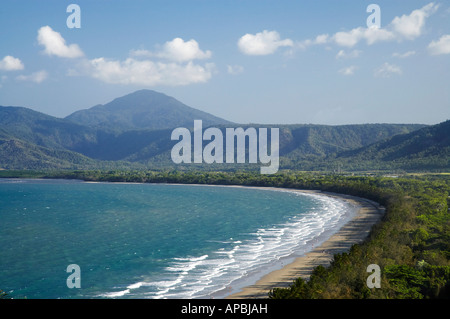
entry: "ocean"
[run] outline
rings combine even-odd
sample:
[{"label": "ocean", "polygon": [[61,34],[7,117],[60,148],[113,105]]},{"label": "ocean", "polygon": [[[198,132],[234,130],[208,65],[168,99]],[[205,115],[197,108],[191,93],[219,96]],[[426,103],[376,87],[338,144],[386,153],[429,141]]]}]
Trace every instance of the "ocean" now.
[{"label": "ocean", "polygon": [[[0,179],[0,289],[13,298],[45,299],[98,298],[137,298],[168,299],[221,298],[257,281],[261,276],[280,267],[305,253],[328,238],[355,214],[355,208],[343,200],[316,194],[304,194],[287,190],[197,185],[115,183],[93,183],[69,180]],[[69,288],[68,279],[79,278],[80,287]],[[68,272],[67,267],[74,264],[79,267],[79,273]]]}]

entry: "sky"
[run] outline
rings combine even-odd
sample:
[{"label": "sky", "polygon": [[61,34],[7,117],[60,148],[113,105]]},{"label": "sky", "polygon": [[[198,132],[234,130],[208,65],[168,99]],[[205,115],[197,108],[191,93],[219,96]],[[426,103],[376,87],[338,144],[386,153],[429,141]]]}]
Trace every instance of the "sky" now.
[{"label": "sky", "polygon": [[410,123],[437,124],[450,118],[450,1],[388,0],[355,1],[351,0],[298,1],[238,0],[163,0],[159,1],[123,0],[2,0],[0,6],[0,106],[23,106],[57,117],[64,117],[78,110],[109,102],[113,99],[141,89],[150,89],[167,94],[190,106],[237,123],[280,124],[324,124],[331,125],[377,123]]}]

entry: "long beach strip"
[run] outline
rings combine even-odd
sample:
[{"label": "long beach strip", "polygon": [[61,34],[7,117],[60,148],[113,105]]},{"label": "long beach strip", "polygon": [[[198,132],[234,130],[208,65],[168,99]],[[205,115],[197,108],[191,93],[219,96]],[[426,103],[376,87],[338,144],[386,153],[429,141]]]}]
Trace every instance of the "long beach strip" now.
[{"label": "long beach strip", "polygon": [[384,214],[384,208],[377,203],[366,199],[353,196],[317,191],[287,189],[290,191],[319,194],[339,198],[345,200],[358,207],[358,211],[353,219],[341,227],[341,229],[319,246],[302,256],[297,258],[291,263],[262,277],[255,284],[245,287],[241,291],[225,297],[227,299],[255,299],[268,298],[268,293],[271,289],[279,287],[288,287],[297,277],[308,278],[315,267],[319,265],[327,266],[332,260],[334,254],[341,253],[349,250],[352,245],[363,242],[368,236],[373,225],[379,221]]}]

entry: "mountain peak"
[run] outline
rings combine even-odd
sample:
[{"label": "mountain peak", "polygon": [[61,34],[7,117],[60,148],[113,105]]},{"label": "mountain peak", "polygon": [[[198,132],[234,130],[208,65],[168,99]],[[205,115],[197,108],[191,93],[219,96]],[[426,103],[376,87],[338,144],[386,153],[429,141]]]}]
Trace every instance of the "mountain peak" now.
[{"label": "mountain peak", "polygon": [[195,109],[184,104],[174,98],[159,92],[147,89],[142,89],[115,99],[107,104],[94,106],[86,110],[77,111],[65,118],[79,124],[116,130],[164,129],[182,126],[191,126],[195,119],[203,120],[206,125],[215,125],[231,123],[208,113]]},{"label": "mountain peak", "polygon": [[157,97],[162,98],[173,98],[163,93],[148,89],[142,89],[127,94],[123,96],[119,97],[113,100],[121,99],[144,98],[153,98]]}]

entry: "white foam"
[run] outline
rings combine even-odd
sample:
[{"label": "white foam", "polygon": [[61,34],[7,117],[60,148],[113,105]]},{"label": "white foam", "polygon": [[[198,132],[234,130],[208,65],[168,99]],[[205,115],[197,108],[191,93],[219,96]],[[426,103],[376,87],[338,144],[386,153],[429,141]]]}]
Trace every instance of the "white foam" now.
[{"label": "white foam", "polygon": [[126,287],[129,289],[137,289],[143,286],[146,283],[141,282],[137,282],[137,283],[129,285],[129,286]]},{"label": "white foam", "polygon": [[97,295],[100,297],[114,298],[121,297],[131,292],[129,291],[131,290],[127,289],[126,290],[115,292],[111,292],[103,294]]},{"label": "white foam", "polygon": [[309,196],[317,202],[318,207],[311,211],[291,218],[288,222],[268,228],[262,228],[249,235],[250,239],[238,241],[231,239],[223,243],[233,247],[227,249],[221,248],[209,255],[180,257],[174,258],[170,265],[165,268],[166,272],[164,279],[148,282],[142,281],[129,285],[122,291],[108,293],[103,295],[112,298],[121,297],[129,293],[133,290],[151,286],[153,291],[145,292],[145,295],[151,298],[204,298],[219,290],[226,289],[231,283],[272,263],[300,251],[304,253],[312,249],[312,243],[318,244],[317,238],[326,232],[332,231],[338,225],[343,222],[349,207],[345,202],[327,196],[312,194],[306,194],[302,196]]}]

